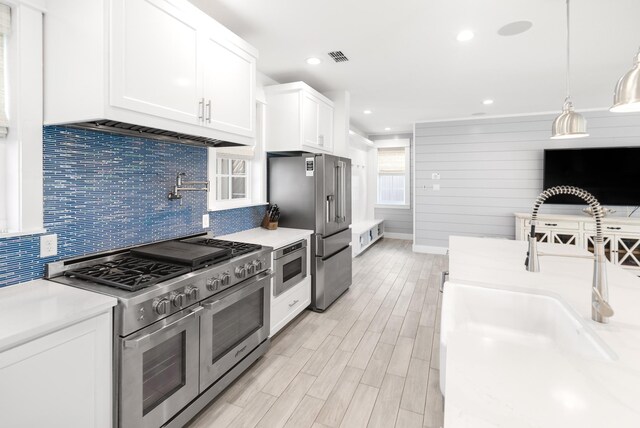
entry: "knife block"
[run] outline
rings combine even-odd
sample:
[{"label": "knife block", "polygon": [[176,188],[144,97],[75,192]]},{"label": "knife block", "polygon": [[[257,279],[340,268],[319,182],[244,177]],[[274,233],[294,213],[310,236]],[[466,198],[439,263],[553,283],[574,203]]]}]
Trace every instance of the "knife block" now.
[{"label": "knife block", "polygon": [[278,221],[274,222],[270,221],[268,214],[269,213],[265,213],[265,214],[262,221],[261,227],[270,230],[276,230],[278,226]]}]

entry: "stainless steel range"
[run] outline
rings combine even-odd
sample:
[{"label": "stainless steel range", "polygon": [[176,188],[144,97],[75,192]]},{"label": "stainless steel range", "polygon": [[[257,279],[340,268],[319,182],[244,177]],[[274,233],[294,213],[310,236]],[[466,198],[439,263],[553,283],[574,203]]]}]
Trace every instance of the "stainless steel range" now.
[{"label": "stainless steel range", "polygon": [[119,302],[114,311],[114,364],[115,408],[114,419],[119,427],[182,427],[240,374],[266,351],[269,343],[271,248],[214,239],[204,234],[186,238],[71,259],[49,264],[46,277],[54,281],[115,297]]}]

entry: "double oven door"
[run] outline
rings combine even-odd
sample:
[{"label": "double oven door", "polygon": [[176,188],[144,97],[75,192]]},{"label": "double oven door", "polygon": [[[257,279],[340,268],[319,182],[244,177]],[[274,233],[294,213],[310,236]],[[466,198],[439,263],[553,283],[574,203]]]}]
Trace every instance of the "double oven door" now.
[{"label": "double oven door", "polygon": [[118,388],[119,426],[123,428],[157,428],[166,423],[264,341],[269,335],[270,305],[270,284],[271,272],[267,271],[247,280],[127,337],[119,339],[119,383]]},{"label": "double oven door", "polygon": [[125,428],[131,427],[158,428],[176,414],[199,394],[199,322],[198,312],[203,308],[196,306],[168,317],[128,337],[119,339],[120,345],[119,404],[119,426]]},{"label": "double oven door", "polygon": [[200,388],[202,392],[214,383],[259,345],[268,338],[270,327],[270,287],[271,271],[261,273],[231,289],[215,295],[201,303],[204,309],[200,312]]}]

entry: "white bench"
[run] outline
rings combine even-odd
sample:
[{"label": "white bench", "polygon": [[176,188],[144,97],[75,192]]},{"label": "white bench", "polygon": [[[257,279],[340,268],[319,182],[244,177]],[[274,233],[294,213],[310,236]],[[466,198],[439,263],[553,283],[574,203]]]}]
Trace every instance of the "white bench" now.
[{"label": "white bench", "polygon": [[352,231],[352,241],[353,257],[354,257],[360,254],[384,235],[384,220],[369,220],[371,221],[366,221],[354,223],[351,227]]}]

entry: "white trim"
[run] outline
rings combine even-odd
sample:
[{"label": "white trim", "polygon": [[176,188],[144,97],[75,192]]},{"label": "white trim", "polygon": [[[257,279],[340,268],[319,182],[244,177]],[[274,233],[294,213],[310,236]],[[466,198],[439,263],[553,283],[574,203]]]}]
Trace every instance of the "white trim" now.
[{"label": "white trim", "polygon": [[410,204],[374,204],[374,208],[383,209],[411,209],[411,208]]},{"label": "white trim", "polygon": [[412,206],[412,233],[413,235],[412,240],[415,245],[416,239],[416,207],[417,203],[416,180],[415,160],[416,158],[416,147],[415,122],[413,125],[413,130],[412,143],[410,148],[411,154],[411,164],[410,168],[411,174],[411,190],[410,194],[413,195],[414,200]]},{"label": "white trim", "polygon": [[[469,116],[458,117],[454,118],[419,120],[414,123],[414,137],[415,135],[415,124],[428,123],[451,122],[457,121],[478,120],[492,119],[537,116],[556,114],[560,114],[561,110],[559,107],[559,110],[542,112],[522,113],[498,115]],[[579,112],[609,112],[609,107],[604,108],[599,108],[579,109]]]},{"label": "white trim", "polygon": [[373,141],[374,147],[377,148],[386,148],[405,147],[410,147],[411,140],[408,138],[396,138],[394,139],[385,139],[377,140]]},{"label": "white trim", "polygon": [[[213,212],[222,211],[239,208],[244,208],[264,205],[268,205],[268,202],[244,202],[235,204],[230,203],[226,206],[217,206],[213,208],[209,208],[207,212]],[[220,205],[221,201],[217,201],[217,205]]]},{"label": "white trim", "polygon": [[413,248],[413,252],[420,253],[434,254],[443,255],[447,255],[448,253],[448,248],[446,247],[432,246],[422,245],[418,245],[414,244],[412,248]]},{"label": "white trim", "polygon": [[42,234],[47,232],[47,230],[43,228],[39,229],[29,230],[18,232],[0,233],[0,240],[2,239],[14,237],[33,235],[37,235]]},{"label": "white trim", "polygon": [[382,236],[387,238],[404,240],[413,241],[413,234],[405,233],[399,233],[387,232],[385,231]]}]

